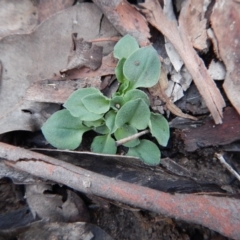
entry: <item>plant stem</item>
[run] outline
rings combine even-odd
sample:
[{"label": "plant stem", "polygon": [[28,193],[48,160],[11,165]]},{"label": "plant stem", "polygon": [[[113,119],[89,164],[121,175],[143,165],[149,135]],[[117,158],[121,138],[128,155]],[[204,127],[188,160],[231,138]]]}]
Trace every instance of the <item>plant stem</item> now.
[{"label": "plant stem", "polygon": [[117,141],[115,143],[117,147],[121,145],[125,144],[125,143],[140,137],[141,136],[146,134],[150,132],[149,130],[146,130],[142,131],[130,136]]}]

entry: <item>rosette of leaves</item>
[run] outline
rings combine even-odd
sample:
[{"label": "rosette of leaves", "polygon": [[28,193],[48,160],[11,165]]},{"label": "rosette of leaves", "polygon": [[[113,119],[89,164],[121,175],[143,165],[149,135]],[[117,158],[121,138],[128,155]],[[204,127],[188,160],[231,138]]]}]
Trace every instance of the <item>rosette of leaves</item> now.
[{"label": "rosette of leaves", "polygon": [[[85,88],[75,91],[67,100],[64,105],[65,109],[54,113],[46,122],[42,128],[42,132],[51,145],[57,148],[75,150],[81,143],[83,134],[88,131],[92,130],[100,134],[94,138],[90,148],[95,153],[116,154],[117,150],[116,141],[133,135],[142,130],[149,129],[150,134],[155,138],[159,145],[166,146],[169,138],[169,126],[167,120],[160,114],[151,112],[149,99],[146,93],[138,88],[146,88],[151,87],[157,83],[160,75],[160,63],[157,52],[151,46],[140,48],[136,40],[128,34],[115,45],[114,52],[114,56],[119,60],[115,71],[117,79],[120,82],[118,91],[114,93],[111,98],[104,96],[98,89],[92,88]],[[144,139],[135,138],[123,144],[128,150],[127,155],[140,158],[146,164],[151,165],[155,165],[159,164],[161,156],[159,148],[154,142]]]}]

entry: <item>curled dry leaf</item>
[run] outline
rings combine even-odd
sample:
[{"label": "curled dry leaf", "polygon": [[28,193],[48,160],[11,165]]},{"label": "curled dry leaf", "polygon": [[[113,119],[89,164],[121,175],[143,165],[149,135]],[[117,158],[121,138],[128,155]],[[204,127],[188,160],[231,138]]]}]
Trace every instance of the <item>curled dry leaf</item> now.
[{"label": "curled dry leaf", "polygon": [[240,4],[234,1],[222,1],[217,0],[215,4],[213,10],[211,17],[212,28],[217,39],[217,42],[221,59],[222,59],[226,67],[227,71],[223,87],[229,99],[240,115],[240,100],[239,96],[240,88],[240,80],[239,76],[240,72],[239,68],[240,56],[240,46],[239,48],[240,41],[239,37],[240,27]]},{"label": "curled dry leaf", "polygon": [[169,82],[168,80],[168,87],[165,91],[165,92],[169,99],[170,98],[172,102],[175,102],[180,99],[184,96],[183,90],[179,84],[178,83],[174,83],[171,79]]},{"label": "curled dry leaf", "polygon": [[[70,190],[66,190],[62,189],[54,192],[51,185],[47,184],[36,184],[25,185],[25,197],[29,207],[32,213],[34,218],[39,217],[46,220],[53,221],[70,222],[79,221],[88,222],[90,217],[85,205],[81,198],[77,194]],[[67,197],[66,201],[63,202],[63,195],[66,195]]]},{"label": "curled dry leaf", "polygon": [[166,104],[167,109],[172,113],[180,117],[184,118],[193,119],[191,120],[196,120],[198,119],[188,114],[183,113],[171,100],[167,95],[165,92],[168,86],[168,82],[166,74],[163,68],[162,67],[160,78],[157,84],[149,89],[150,93],[154,96],[158,96],[161,100],[165,102]]},{"label": "curled dry leaf", "polygon": [[74,79],[92,77],[97,77],[102,76],[111,75],[115,74],[115,69],[117,65],[117,60],[114,58],[112,53],[111,53],[108,55],[103,57],[101,67],[96,70],[92,70],[88,68],[84,67],[80,69],[74,69],[67,72],[66,75],[68,79]]},{"label": "curled dry leaf", "polygon": [[37,184],[35,185],[26,185],[25,188],[25,196],[26,200],[34,218],[40,217],[41,219],[45,219],[49,218],[53,221],[63,221],[62,207],[62,197],[61,195],[53,194],[47,194],[43,193],[46,191],[50,191],[51,190],[51,186],[46,184]]}]

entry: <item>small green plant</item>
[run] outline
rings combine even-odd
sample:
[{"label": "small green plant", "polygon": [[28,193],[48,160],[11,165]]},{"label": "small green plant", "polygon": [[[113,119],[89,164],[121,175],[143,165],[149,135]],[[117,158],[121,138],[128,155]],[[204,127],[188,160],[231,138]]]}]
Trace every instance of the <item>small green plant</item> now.
[{"label": "small green plant", "polygon": [[[111,98],[106,97],[97,88],[83,88],[76,91],[69,97],[63,106],[66,108],[55,113],[46,121],[42,128],[43,134],[50,144],[57,148],[74,150],[81,144],[83,134],[88,131],[93,130],[99,134],[93,140],[90,150],[97,153],[116,154],[117,150],[117,146],[116,141],[129,137],[142,131],[150,132],[160,145],[166,146],[169,138],[169,126],[167,121],[161,114],[150,112],[150,103],[147,94],[138,88],[146,88],[151,87],[157,83],[160,75],[160,63],[157,52],[151,46],[140,48],[136,40],[128,34],[115,45],[114,52],[114,57],[119,60],[115,72],[119,85],[118,89]],[[151,141],[137,137],[122,144],[129,149],[126,155],[140,158],[145,164],[152,165],[156,165],[160,163],[161,154],[157,145]]]}]

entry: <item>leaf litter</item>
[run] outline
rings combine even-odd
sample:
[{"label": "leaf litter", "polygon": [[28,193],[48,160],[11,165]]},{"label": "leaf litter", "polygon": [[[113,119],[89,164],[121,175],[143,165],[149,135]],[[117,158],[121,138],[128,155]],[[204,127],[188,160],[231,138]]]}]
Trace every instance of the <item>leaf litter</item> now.
[{"label": "leaf litter", "polygon": [[[116,65],[116,61],[110,52],[120,35],[130,34],[135,37],[142,47],[150,44],[151,31],[148,22],[160,31],[165,39],[165,48],[166,54],[160,57],[165,73],[155,88],[149,90],[152,97],[160,101],[160,107],[154,104],[150,105],[162,111],[169,111],[182,118],[173,119],[174,132],[177,142],[181,137],[184,141],[185,150],[178,148],[178,156],[194,150],[196,155],[199,147],[205,156],[213,156],[203,149],[207,146],[224,145],[239,140],[238,127],[239,110],[238,83],[237,78],[238,70],[237,31],[239,24],[239,4],[234,2],[223,3],[217,0],[215,4],[210,1],[195,0],[187,1],[182,5],[174,5],[175,11],[169,10],[172,6],[170,1],[166,1],[163,8],[155,1],[150,1],[134,6],[123,0],[114,0],[107,6],[100,0],[94,1],[101,11],[92,4],[80,3],[48,18],[54,12],[41,11],[40,4],[48,4],[44,1],[28,9],[37,12],[36,16],[30,15],[34,19],[32,27],[26,19],[27,34],[7,36],[9,31],[0,43],[0,48],[2,67],[0,100],[3,115],[0,119],[0,133],[18,130],[36,131],[49,116],[59,108],[59,103],[63,103],[72,92],[82,87],[95,87],[101,90],[101,79],[108,79],[113,75]],[[181,158],[177,159],[173,158],[179,166],[194,175],[194,167],[189,164],[191,156],[187,155],[189,159]],[[227,99],[222,97],[221,81],[215,84],[213,80],[224,80],[223,88],[228,98],[238,113],[232,108],[228,108],[223,111]],[[71,36],[74,32],[79,34],[81,40],[75,39],[75,46],[82,44],[82,48],[75,48],[75,52],[71,52]],[[221,180],[221,187],[227,189],[226,193],[236,193],[236,188]],[[92,53],[91,48],[100,49],[104,51],[97,55],[96,66],[91,60]],[[70,67],[68,62],[69,54],[76,57],[77,61]],[[66,1],[64,6],[57,5],[56,11],[72,5],[71,1]],[[104,90],[112,87],[113,78],[104,85]],[[175,167],[175,162],[171,160],[165,167],[171,169]],[[231,233],[217,229],[225,236],[232,237]],[[184,106],[178,102],[188,96]],[[203,56],[212,51],[210,60]],[[86,22],[87,17],[93,19],[90,25]],[[205,119],[203,114],[208,113],[208,109],[211,115]],[[2,176],[6,176],[9,171],[7,167]],[[40,26],[36,27],[43,19],[47,19]],[[151,232],[147,238],[155,239]],[[221,172],[221,176],[228,177],[226,173]],[[165,153],[177,150],[168,150],[168,145]],[[172,19],[166,17],[171,13]],[[209,165],[206,172],[211,171]],[[204,57],[204,63],[199,55]],[[79,57],[85,60],[79,62]],[[91,188],[91,183],[85,185]],[[204,220],[201,224],[207,226]],[[74,20],[68,16],[75,16]],[[218,166],[214,161],[214,168]],[[175,17],[176,11],[179,17]],[[184,118],[193,119],[190,121]]]},{"label": "leaf litter", "polygon": [[[74,31],[78,33],[87,40],[95,38],[99,35],[111,36],[116,34],[116,32],[109,22],[105,21],[105,23],[108,27],[103,27],[99,34],[99,24],[103,15],[95,5],[80,4],[66,10],[48,19],[33,32],[29,34],[17,35],[11,35],[2,39],[0,46],[1,61],[3,65],[0,100],[1,104],[0,127],[0,133],[16,130],[21,130],[34,131],[40,128],[43,122],[56,110],[57,106],[53,105],[25,100],[26,90],[37,80],[42,79],[51,78],[67,65],[67,59],[71,45],[71,35]],[[89,23],[83,20],[91,16],[93,22]],[[70,20],[69,15],[74,16],[74,18]],[[87,30],[91,27],[91,31]],[[59,30],[55,31],[56,27]]]}]

